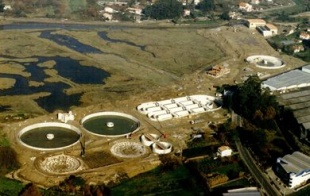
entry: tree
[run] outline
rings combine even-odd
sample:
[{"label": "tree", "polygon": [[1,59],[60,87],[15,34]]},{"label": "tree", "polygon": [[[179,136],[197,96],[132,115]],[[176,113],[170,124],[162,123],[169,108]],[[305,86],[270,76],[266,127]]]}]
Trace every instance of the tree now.
[{"label": "tree", "polygon": [[179,18],[181,15],[183,11],[183,8],[181,3],[176,0],[158,0],[151,6],[146,6],[144,10],[143,11],[143,15],[144,13],[145,17],[148,17],[159,20],[166,19],[170,19]]},{"label": "tree", "polygon": [[2,1],[3,0],[0,0],[0,12],[4,12],[4,6],[5,6]]},{"label": "tree", "polygon": [[37,186],[31,183],[29,184],[27,184],[24,188],[19,195],[22,196],[42,196],[42,195],[38,189]]},{"label": "tree", "polygon": [[260,104],[258,100],[261,94],[261,83],[258,77],[259,76],[251,76],[242,84],[238,85],[237,89],[234,94],[233,97],[233,109],[239,114],[247,118],[252,118],[254,113],[255,113]]},{"label": "tree", "polygon": [[7,146],[0,146],[0,175],[1,173],[5,173],[7,172],[15,169],[19,167],[19,163],[18,162],[16,153],[11,147]]},{"label": "tree", "polygon": [[197,6],[197,9],[201,10],[203,12],[213,11],[215,9],[215,5],[214,0],[205,0],[201,1]]},{"label": "tree", "polygon": [[229,12],[228,11],[224,11],[220,16],[221,19],[224,20],[230,20],[231,19],[229,15]]},{"label": "tree", "polygon": [[233,95],[232,99],[233,105],[233,110],[245,118],[252,120],[254,119],[265,120],[269,120],[275,117],[279,109],[279,107],[275,96],[270,95],[270,89],[262,89],[260,80],[257,75],[249,77],[243,84],[238,85],[236,90]]}]

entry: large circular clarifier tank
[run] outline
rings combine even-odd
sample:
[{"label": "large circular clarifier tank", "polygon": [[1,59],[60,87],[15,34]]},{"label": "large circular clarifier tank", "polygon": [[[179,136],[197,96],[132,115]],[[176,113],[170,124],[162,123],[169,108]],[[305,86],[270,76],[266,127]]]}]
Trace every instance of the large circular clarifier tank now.
[{"label": "large circular clarifier tank", "polygon": [[124,113],[114,112],[97,112],[99,113],[95,113],[85,116],[81,121],[81,123],[84,129],[90,133],[98,136],[113,137],[118,137],[127,135],[135,132],[139,130],[140,124],[138,120],[134,117],[130,115]]},{"label": "large circular clarifier tank", "polygon": [[47,122],[45,123],[40,123],[31,125],[26,127],[19,131],[18,136],[18,141],[23,145],[29,148],[37,150],[60,150],[74,145],[78,143],[81,136],[81,133],[79,129],[71,125],[62,123],[54,122]]}]

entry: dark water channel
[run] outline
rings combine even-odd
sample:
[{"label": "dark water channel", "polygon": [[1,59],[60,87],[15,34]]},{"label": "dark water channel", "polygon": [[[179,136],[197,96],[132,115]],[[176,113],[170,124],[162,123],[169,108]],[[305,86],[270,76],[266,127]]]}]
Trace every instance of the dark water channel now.
[{"label": "dark water channel", "polygon": [[48,39],[53,41],[60,45],[62,45],[81,53],[99,53],[97,54],[103,53],[102,51],[96,48],[89,45],[84,44],[80,42],[76,39],[66,35],[59,34],[55,34],[51,33],[54,32],[51,30],[47,30],[49,31],[43,31],[40,36],[42,38]]},{"label": "dark water channel", "polygon": [[128,45],[137,47],[144,51],[145,51],[145,47],[147,46],[143,45],[138,45],[134,43],[129,41],[116,39],[112,39],[108,37],[106,32],[102,31],[100,31],[99,33],[98,31],[98,35],[103,39],[108,42],[115,43],[123,43],[128,44]]},{"label": "dark water channel", "polygon": [[[44,70],[49,68],[41,67],[37,66],[38,63],[40,63],[51,60],[55,60],[56,64],[53,69],[57,70],[58,74],[62,77],[66,78],[78,84],[104,84],[103,80],[108,77],[110,77],[110,74],[98,68],[89,66],[84,66],[80,65],[79,61],[74,60],[70,58],[55,56],[57,57],[37,57],[39,62],[28,62],[23,64],[25,71],[31,73],[31,76],[28,78],[15,74],[0,74],[0,77],[7,78],[12,78],[16,80],[14,87],[9,89],[5,89],[0,91],[0,96],[13,95],[28,95],[41,92],[48,92],[51,94],[49,96],[38,98],[40,99],[35,100],[38,104],[42,108],[49,112],[52,112],[58,109],[65,110],[69,110],[71,106],[78,106],[80,102],[81,93],[69,95],[64,94],[64,90],[70,88],[68,84],[61,82],[46,82],[43,80],[50,76],[45,74]],[[41,82],[45,85],[37,86],[29,86],[29,81]]]}]

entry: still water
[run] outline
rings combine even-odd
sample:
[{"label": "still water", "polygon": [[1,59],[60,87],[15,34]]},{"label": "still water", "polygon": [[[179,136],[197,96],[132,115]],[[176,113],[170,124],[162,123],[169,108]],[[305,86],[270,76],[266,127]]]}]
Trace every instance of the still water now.
[{"label": "still water", "polygon": [[[44,70],[49,68],[37,66],[37,64],[50,60],[54,60],[56,64],[53,68],[57,71],[60,76],[70,80],[75,83],[80,84],[104,84],[104,79],[111,76],[110,74],[101,69],[95,67],[89,66],[82,66],[79,61],[66,57],[54,56],[56,57],[34,57],[38,58],[38,62],[34,62],[20,63],[25,67],[25,71],[30,73],[32,75],[26,78],[20,75],[14,74],[0,74],[0,78],[12,78],[16,80],[14,87],[9,89],[5,89],[0,91],[0,96],[13,95],[28,95],[41,92],[49,92],[51,95],[34,100],[38,103],[38,105],[50,113],[58,109],[65,110],[69,110],[71,106],[78,106],[80,102],[81,93],[69,95],[67,95],[63,92],[71,86],[62,82],[49,82],[43,81],[49,76],[45,74]],[[29,86],[29,81],[41,82],[45,85],[37,86]],[[7,61],[8,64],[11,61]]]},{"label": "still water", "polygon": [[[68,146],[74,143],[79,140],[80,136],[79,134],[71,130],[59,127],[43,127],[39,128],[33,129],[24,133],[20,138],[22,142],[26,144],[34,147],[43,148],[56,148]],[[53,134],[55,138],[51,140],[47,139],[47,134]]]},{"label": "still water", "polygon": [[[126,134],[132,132],[138,128],[138,123],[132,119],[116,115],[101,115],[103,116],[94,117],[87,120],[83,123],[83,127],[89,131],[100,135],[121,135]],[[115,125],[112,127],[108,127],[106,123],[111,122]]]}]

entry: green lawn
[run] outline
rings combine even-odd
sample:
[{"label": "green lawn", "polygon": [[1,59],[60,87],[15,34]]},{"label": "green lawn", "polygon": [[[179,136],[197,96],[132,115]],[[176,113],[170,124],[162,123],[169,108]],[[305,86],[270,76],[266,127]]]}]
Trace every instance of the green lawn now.
[{"label": "green lawn", "polygon": [[180,166],[180,167],[174,170],[169,171],[165,171],[158,169],[152,171],[138,176],[131,179],[115,187],[111,188],[111,193],[116,196],[121,195],[121,196],[126,195],[199,195],[203,194],[203,189],[200,187],[198,187],[198,184],[195,179],[191,176],[189,172],[184,166]]},{"label": "green lawn", "polygon": [[238,164],[240,163],[233,163],[231,164],[230,164],[220,167],[216,169],[215,168],[215,172],[217,172],[223,174],[228,175],[228,173],[232,170],[237,172],[242,171],[243,171],[242,167]]},{"label": "green lawn", "polygon": [[0,195],[3,196],[17,196],[24,186],[21,182],[14,180],[9,179],[4,177],[0,177]]},{"label": "green lawn", "polygon": [[86,1],[87,0],[69,0],[69,6],[71,10],[71,11],[75,11],[85,8],[87,4]]},{"label": "green lawn", "polygon": [[6,137],[4,137],[0,136],[0,146],[5,147],[6,147],[10,145],[9,142]]}]

